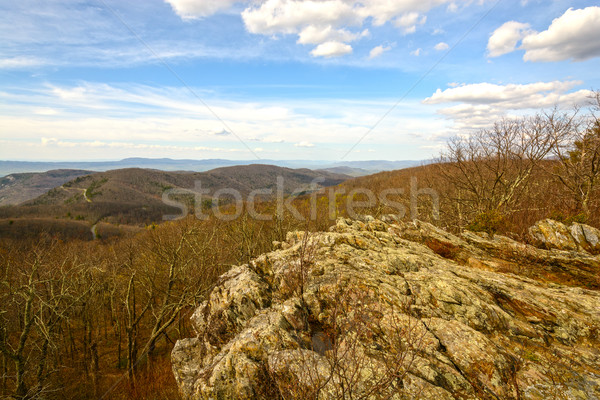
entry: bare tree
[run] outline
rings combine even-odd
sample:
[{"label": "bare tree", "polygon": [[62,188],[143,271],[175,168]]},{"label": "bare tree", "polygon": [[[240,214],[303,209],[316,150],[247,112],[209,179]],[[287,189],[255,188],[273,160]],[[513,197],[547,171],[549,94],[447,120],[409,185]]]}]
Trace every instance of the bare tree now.
[{"label": "bare tree", "polygon": [[212,250],[212,245],[215,234],[215,229],[207,230],[200,230],[198,226],[172,226],[170,234],[152,235],[149,254],[153,261],[145,266],[149,267],[144,270],[144,285],[148,293],[148,299],[153,298],[150,302],[150,323],[151,329],[146,341],[145,348],[148,354],[148,367],[150,368],[153,353],[157,343],[162,337],[166,337],[168,328],[181,316],[181,312],[196,304],[199,300],[211,287],[218,270],[206,255]]},{"label": "bare tree", "polygon": [[52,371],[46,369],[51,350],[58,348],[58,334],[64,322],[72,317],[77,306],[90,289],[89,285],[81,292],[75,283],[82,279],[84,268],[73,255],[62,253],[62,249],[57,242],[42,240],[31,249],[18,248],[14,256],[10,254],[2,260],[3,267],[0,292],[0,302],[3,306],[0,316],[0,352],[13,363],[13,397],[21,399],[41,397],[48,389],[47,380]]},{"label": "bare tree", "polygon": [[523,194],[535,170],[551,153],[558,143],[562,143],[572,124],[574,114],[561,113],[556,109],[549,113],[515,119],[504,119],[494,124],[492,128],[480,130],[472,134],[457,136],[449,140],[446,147],[440,158],[439,173],[449,184],[451,201],[456,202],[460,211],[461,225],[474,216],[494,210],[510,212]]},{"label": "bare tree", "polygon": [[596,91],[591,98],[589,106],[590,113],[580,122],[570,124],[567,134],[567,140],[556,143],[553,150],[560,163],[558,167],[554,169],[554,174],[570,193],[576,205],[577,211],[582,212],[587,219],[590,215],[590,203],[600,180],[600,121],[598,115],[600,111],[600,91]]}]

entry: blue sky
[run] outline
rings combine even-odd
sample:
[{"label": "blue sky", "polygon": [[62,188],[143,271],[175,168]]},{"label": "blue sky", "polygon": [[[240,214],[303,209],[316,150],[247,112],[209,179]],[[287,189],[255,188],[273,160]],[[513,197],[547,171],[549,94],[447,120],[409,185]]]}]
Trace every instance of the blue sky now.
[{"label": "blue sky", "polygon": [[543,108],[566,107],[584,103],[591,90],[600,89],[600,1],[534,0],[362,0],[155,0],[120,2],[109,0],[24,0],[0,4],[0,160],[109,160],[131,157],[358,160],[377,159],[424,159],[437,155],[449,137],[488,126],[499,118],[529,114]]}]

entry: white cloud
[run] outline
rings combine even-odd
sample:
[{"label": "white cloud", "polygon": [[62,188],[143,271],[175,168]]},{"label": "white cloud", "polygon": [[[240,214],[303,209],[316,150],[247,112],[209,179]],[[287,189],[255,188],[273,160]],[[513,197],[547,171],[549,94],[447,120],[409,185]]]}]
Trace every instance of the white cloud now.
[{"label": "white cloud", "polygon": [[324,58],[339,57],[348,54],[352,53],[353,49],[350,45],[339,42],[334,41],[330,41],[321,44],[311,51],[311,55],[315,57],[326,57]]},{"label": "white cloud", "polygon": [[444,90],[439,89],[430,97],[424,100],[424,103],[431,104],[437,104],[451,102],[465,102],[473,104],[480,104],[507,103],[512,105],[525,103],[534,108],[543,107],[539,100],[546,99],[542,102],[547,104],[549,94],[556,93],[554,94],[563,93],[578,85],[583,83],[579,81],[555,81],[551,82],[541,82],[529,84],[513,84],[501,85],[489,83],[468,84]]},{"label": "white cloud", "polygon": [[554,20],[546,31],[529,35],[522,40],[522,47],[526,50],[524,61],[558,61],[573,58],[576,62],[600,56],[600,7],[596,6],[578,10],[569,9],[560,17]]},{"label": "white cloud", "polygon": [[334,29],[330,26],[322,27],[318,27],[313,25],[309,25],[301,31],[297,42],[301,44],[320,44],[329,41],[350,42],[362,37],[365,37],[369,35],[369,31],[365,30],[362,32],[353,33],[344,29]]},{"label": "white cloud", "polygon": [[386,46],[380,45],[375,47],[370,51],[369,58],[369,59],[373,59],[382,55],[383,53],[388,51],[391,50],[391,46]]},{"label": "white cloud", "polygon": [[245,3],[248,1],[240,0],[165,0],[181,18],[186,19],[200,18],[209,16],[228,9],[235,3]]},{"label": "white cloud", "polygon": [[422,50],[423,49],[419,48],[415,50],[410,53],[412,55],[416,56],[420,56],[422,52]]},{"label": "white cloud", "polygon": [[541,62],[547,62],[567,60],[581,61],[600,56],[600,7],[594,6],[581,9],[569,9],[561,16],[553,20],[547,30],[540,32],[525,29],[529,26],[511,21],[498,28],[490,38],[488,49],[492,57],[508,53],[517,49],[517,44],[520,39],[522,44],[518,48],[526,51],[523,57],[524,61]]},{"label": "white cloud", "polygon": [[316,24],[324,26],[360,25],[362,19],[355,11],[352,4],[341,0],[329,0],[323,1],[303,0],[299,1],[291,0],[266,0],[253,7],[249,7],[242,12],[242,17],[248,31],[252,33],[269,35],[282,33],[287,34],[298,33],[303,27]]},{"label": "white cloud", "polygon": [[[363,4],[362,8],[359,8],[359,12],[366,17],[373,17],[375,25],[382,25],[389,21],[394,21],[399,24],[398,20],[406,16],[417,13],[421,14],[425,13],[438,6],[450,3],[450,0],[399,0],[395,1],[383,0],[372,0],[368,2],[363,1],[353,0],[352,2],[356,4]],[[417,17],[413,16],[407,18],[409,19],[414,18],[416,22]]]},{"label": "white cloud", "polygon": [[511,52],[515,50],[518,42],[530,32],[530,25],[525,23],[521,23],[514,21],[509,21],[504,24],[493,32],[489,39],[487,47],[490,57],[497,57]]},{"label": "white cloud", "polygon": [[372,0],[368,2],[360,0],[261,0],[254,3],[245,9],[241,14],[247,30],[252,33],[266,35],[289,34],[299,34],[298,43],[319,45],[329,42],[338,42],[346,44],[365,35],[359,33],[365,24],[370,22],[374,26],[380,26],[390,22],[406,34],[416,32],[417,26],[425,24],[427,18],[426,13],[432,9],[443,4],[448,4],[452,0],[404,0],[400,1],[378,0]]},{"label": "white cloud", "polygon": [[402,28],[405,33],[412,33],[416,32],[417,25],[423,25],[426,21],[427,17],[421,15],[417,12],[411,12],[401,16],[395,20],[394,24],[398,27]]},{"label": "white cloud", "polygon": [[43,65],[47,62],[34,57],[24,56],[17,56],[19,57],[0,58],[0,69],[16,69],[30,67],[34,67]]},{"label": "white cloud", "polygon": [[303,141],[299,143],[297,143],[293,146],[297,147],[301,147],[310,148],[316,146],[312,143],[307,141]]},{"label": "white cloud", "polygon": [[446,50],[450,47],[449,46],[448,44],[444,42],[437,43],[434,47],[435,50],[440,51]]},{"label": "white cloud", "polygon": [[540,82],[522,85],[516,84],[501,85],[489,83],[468,84],[458,86],[443,90],[439,89],[430,97],[425,99],[422,103],[430,104],[459,103],[450,107],[438,109],[439,113],[455,121],[455,128],[462,129],[471,129],[489,126],[498,119],[511,113],[520,114],[558,106],[568,107],[586,102],[591,93],[587,90],[569,91],[583,82],[578,81],[554,81],[552,82]]},{"label": "white cloud", "polygon": [[47,107],[42,107],[44,108],[38,108],[34,110],[33,109],[33,113],[38,115],[49,116],[56,115],[60,112],[55,109]]}]

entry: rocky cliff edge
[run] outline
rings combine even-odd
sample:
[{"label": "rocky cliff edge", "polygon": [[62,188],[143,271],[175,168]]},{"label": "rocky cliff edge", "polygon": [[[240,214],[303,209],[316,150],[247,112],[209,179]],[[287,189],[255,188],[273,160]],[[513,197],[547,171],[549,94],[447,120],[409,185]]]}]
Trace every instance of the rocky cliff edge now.
[{"label": "rocky cliff edge", "polygon": [[291,232],[277,250],[259,257],[247,265],[237,266],[222,276],[212,292],[191,317],[197,337],[178,341],[172,353],[173,371],[184,399],[318,398],[323,399],[596,399],[600,398],[600,257],[580,250],[544,250],[503,237],[466,232],[457,237],[424,222],[386,222],[369,218],[363,222],[341,219],[326,233]]}]

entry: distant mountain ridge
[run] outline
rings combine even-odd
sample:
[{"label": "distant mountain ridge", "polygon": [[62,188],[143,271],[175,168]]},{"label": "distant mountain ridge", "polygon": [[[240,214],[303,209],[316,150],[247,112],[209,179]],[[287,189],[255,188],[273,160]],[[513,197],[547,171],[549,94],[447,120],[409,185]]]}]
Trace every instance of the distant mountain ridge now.
[{"label": "distant mountain ridge", "polygon": [[187,171],[202,172],[221,167],[256,164],[266,164],[290,168],[327,169],[332,168],[345,167],[354,169],[352,176],[366,175],[382,171],[400,169],[420,165],[428,161],[411,160],[389,161],[381,160],[359,161],[295,160],[237,160],[215,159],[203,159],[199,160],[162,158],[158,159],[144,158],[128,158],[118,161],[46,162],[14,161],[0,161],[0,177],[16,173],[45,172],[60,169],[75,169],[101,172],[114,169],[135,168],[146,168],[167,171]]}]

